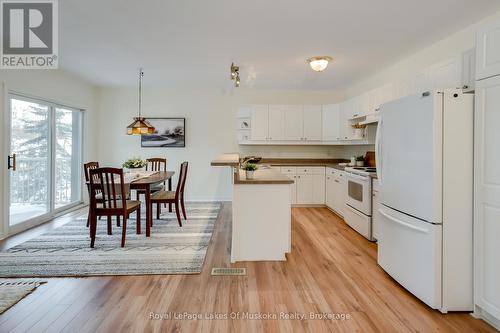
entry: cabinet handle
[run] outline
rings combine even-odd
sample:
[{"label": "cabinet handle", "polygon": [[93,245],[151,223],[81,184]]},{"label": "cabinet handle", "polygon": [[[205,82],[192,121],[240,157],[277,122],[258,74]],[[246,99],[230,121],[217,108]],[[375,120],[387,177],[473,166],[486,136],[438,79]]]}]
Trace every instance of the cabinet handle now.
[{"label": "cabinet handle", "polygon": [[338,183],[339,183],[339,180],[333,180]]}]

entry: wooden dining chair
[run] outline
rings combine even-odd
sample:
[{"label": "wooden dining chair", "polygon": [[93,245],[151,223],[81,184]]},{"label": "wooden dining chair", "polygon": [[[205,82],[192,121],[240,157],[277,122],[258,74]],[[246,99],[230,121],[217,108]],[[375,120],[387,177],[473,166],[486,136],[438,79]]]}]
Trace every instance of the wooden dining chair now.
[{"label": "wooden dining chair", "polygon": [[[132,212],[136,211],[137,215],[136,230],[137,234],[141,234],[140,213],[141,201],[127,200],[127,195],[124,182],[123,169],[113,168],[98,168],[89,170],[90,188],[90,227],[91,247],[93,248],[95,242],[98,216],[108,216],[107,227],[108,236],[112,234],[111,216],[123,216],[121,247],[124,247],[125,243],[127,224],[127,220]],[[102,203],[97,203],[98,194],[101,194],[103,201]]]},{"label": "wooden dining chair", "polygon": [[179,205],[182,210],[183,217],[187,220],[185,208],[184,197],[184,192],[185,184],[187,177],[188,166],[188,162],[184,162],[181,164],[180,171],[179,180],[175,191],[159,191],[155,193],[151,196],[151,210],[154,203],[157,205],[157,219],[160,219],[161,209],[161,203],[167,203],[175,205],[175,210],[178,222],[182,228],[182,221],[181,221]]},{"label": "wooden dining chair", "polygon": [[[167,159],[163,158],[150,158],[146,159],[146,171],[167,171]],[[163,184],[159,184],[152,187],[151,190],[152,193],[166,189],[166,183],[164,182]],[[141,194],[145,194],[144,190],[137,190],[136,193],[136,200],[140,200],[139,195]]]},{"label": "wooden dining chair", "polygon": [[[88,162],[83,165],[84,171],[85,180],[87,185],[87,189],[89,194],[89,199],[90,197],[90,185],[89,180],[90,182],[89,170],[91,169],[95,169],[99,168],[99,162]],[[98,203],[102,203],[103,201],[101,193],[98,193],[98,197],[96,199]],[[90,211],[87,218],[87,225],[85,226],[89,227],[90,223]]]}]

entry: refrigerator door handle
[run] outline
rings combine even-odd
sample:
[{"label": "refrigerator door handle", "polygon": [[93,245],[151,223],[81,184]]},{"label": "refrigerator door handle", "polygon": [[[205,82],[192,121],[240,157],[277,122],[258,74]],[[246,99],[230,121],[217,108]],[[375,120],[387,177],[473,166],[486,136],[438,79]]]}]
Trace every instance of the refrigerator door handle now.
[{"label": "refrigerator door handle", "polygon": [[381,129],[383,122],[382,118],[380,118],[377,128],[376,135],[375,150],[376,170],[377,177],[380,185],[382,184],[382,178],[381,176],[382,172],[382,168],[381,147]]},{"label": "refrigerator door handle", "polygon": [[428,230],[421,228],[417,227],[402,221],[394,217],[389,215],[383,211],[384,210],[379,209],[379,213],[391,221],[392,221],[405,227],[422,233],[428,234],[429,232]]}]

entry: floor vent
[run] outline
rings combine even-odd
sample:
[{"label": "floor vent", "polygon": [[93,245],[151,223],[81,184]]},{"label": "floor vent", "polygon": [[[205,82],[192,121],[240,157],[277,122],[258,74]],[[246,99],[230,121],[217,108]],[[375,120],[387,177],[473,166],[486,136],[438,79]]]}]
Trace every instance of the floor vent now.
[{"label": "floor vent", "polygon": [[241,276],[246,275],[246,268],[214,268],[216,267],[212,268],[211,275],[214,276],[222,276],[226,275],[231,276]]}]

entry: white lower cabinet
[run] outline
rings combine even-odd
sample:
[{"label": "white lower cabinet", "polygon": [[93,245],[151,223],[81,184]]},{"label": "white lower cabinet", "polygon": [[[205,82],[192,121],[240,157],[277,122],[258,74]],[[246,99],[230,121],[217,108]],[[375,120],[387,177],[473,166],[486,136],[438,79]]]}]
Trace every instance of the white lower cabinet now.
[{"label": "white lower cabinet", "polygon": [[345,192],[346,194],[344,172],[333,168],[326,168],[326,182],[325,180],[326,187],[326,196],[325,201],[327,206],[341,216],[344,216],[345,202]]},{"label": "white lower cabinet", "polygon": [[281,167],[281,172],[287,175],[294,180],[294,184],[292,186],[292,204],[303,204],[320,205],[325,204],[325,167]]}]

